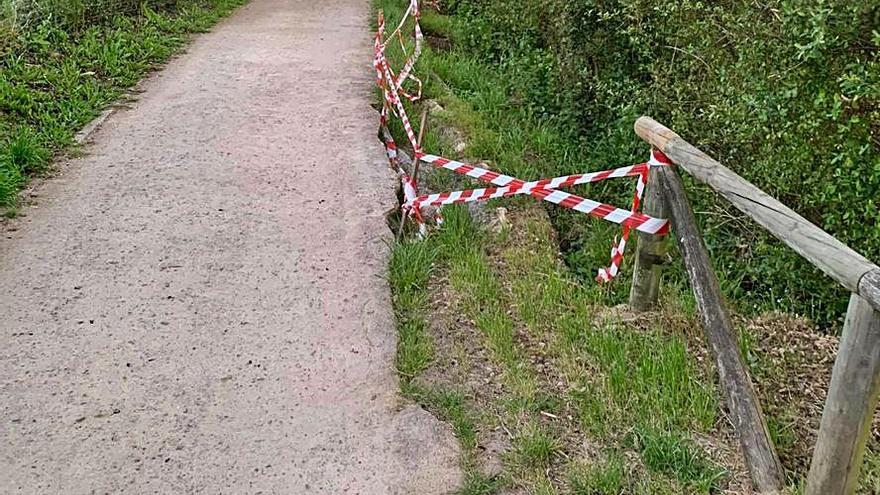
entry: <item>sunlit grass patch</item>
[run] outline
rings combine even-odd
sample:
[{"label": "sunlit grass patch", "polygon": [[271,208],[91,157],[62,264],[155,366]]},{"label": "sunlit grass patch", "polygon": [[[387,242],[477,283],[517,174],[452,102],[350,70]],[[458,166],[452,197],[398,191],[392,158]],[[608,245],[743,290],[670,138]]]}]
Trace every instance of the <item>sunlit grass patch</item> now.
[{"label": "sunlit grass patch", "polygon": [[189,4],[179,3],[177,10],[160,12],[144,8],[138,13],[100,13],[107,20],[95,25],[80,24],[76,29],[50,16],[44,21],[5,35],[14,37],[3,40],[5,49],[0,56],[0,206],[14,210],[17,192],[29,178],[46,170],[53,155],[72,145],[74,134],[127,88],[138,82],[151,68],[164,61],[185,43],[189,34],[205,30],[247,0],[214,0]]}]

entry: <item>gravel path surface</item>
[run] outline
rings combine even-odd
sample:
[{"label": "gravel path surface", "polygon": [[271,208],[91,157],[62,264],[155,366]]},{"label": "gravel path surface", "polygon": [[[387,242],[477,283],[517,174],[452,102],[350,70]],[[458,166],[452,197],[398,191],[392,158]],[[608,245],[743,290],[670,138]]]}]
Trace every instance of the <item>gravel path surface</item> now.
[{"label": "gravel path surface", "polygon": [[393,366],[396,340],[385,274],[389,236],[382,214],[394,204],[393,183],[375,136],[376,115],[370,107],[369,0],[254,0],[144,83],[140,99],[105,122],[81,157],[60,164],[61,174],[37,188],[35,205],[24,209],[23,218],[0,225],[0,493],[228,493],[441,494],[461,484],[456,443],[447,427],[419,408],[400,406]]}]

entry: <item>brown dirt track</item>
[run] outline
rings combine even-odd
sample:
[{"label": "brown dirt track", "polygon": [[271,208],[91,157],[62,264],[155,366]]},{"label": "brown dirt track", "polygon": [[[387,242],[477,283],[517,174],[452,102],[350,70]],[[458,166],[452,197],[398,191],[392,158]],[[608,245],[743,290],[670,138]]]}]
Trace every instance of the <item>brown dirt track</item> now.
[{"label": "brown dirt track", "polygon": [[36,205],[24,209],[22,218],[7,223],[0,244],[0,446],[0,493],[278,493],[441,494],[460,485],[456,443],[448,428],[414,405],[400,410],[394,364],[396,338],[385,274],[389,235],[382,213],[394,204],[393,183],[375,136],[376,115],[370,108],[369,0],[254,0],[150,79],[137,102],[108,119],[81,157],[59,165],[61,174],[38,187]]}]

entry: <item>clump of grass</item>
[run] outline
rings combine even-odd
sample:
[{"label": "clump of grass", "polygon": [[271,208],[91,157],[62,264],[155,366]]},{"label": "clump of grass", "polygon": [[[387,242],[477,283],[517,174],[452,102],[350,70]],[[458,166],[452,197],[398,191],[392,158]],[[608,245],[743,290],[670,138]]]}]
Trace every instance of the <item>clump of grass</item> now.
[{"label": "clump of grass", "polygon": [[620,456],[614,455],[602,462],[587,465],[583,463],[574,465],[569,468],[568,480],[572,495],[618,495],[624,492],[627,482],[625,465]]},{"label": "clump of grass", "polygon": [[393,290],[393,301],[398,324],[399,336],[397,358],[397,369],[403,378],[405,386],[429,363],[432,357],[432,345],[426,333],[425,308],[427,301],[427,285],[437,254],[433,245],[428,243],[409,242],[398,245],[392,255],[389,271],[389,280]]},{"label": "clump of grass", "polygon": [[561,449],[561,443],[547,428],[531,423],[524,427],[513,440],[513,451],[511,457],[511,462],[516,464],[519,468],[531,470],[544,468],[548,466],[553,458]]},{"label": "clump of grass", "polygon": [[476,469],[472,469],[465,472],[465,483],[458,495],[492,495],[502,486],[500,480],[487,476]]},{"label": "clump of grass", "polygon": [[604,326],[594,329],[589,335],[584,350],[592,355],[604,371],[605,380],[602,387],[609,399],[628,416],[640,424],[666,428],[691,427],[703,430],[711,428],[716,419],[717,403],[713,385],[698,378],[698,372],[681,339],[675,336],[667,337],[658,332],[644,333],[634,333],[628,329]]},{"label": "clump of grass", "polygon": [[682,483],[695,489],[701,493],[708,493],[717,489],[726,472],[710,462],[702,451],[682,436],[673,432],[648,429],[639,429],[633,436],[634,447],[640,452],[643,461],[648,469],[673,476]]},{"label": "clump of grass", "polygon": [[18,168],[8,163],[0,162],[0,206],[8,207],[9,211],[13,210],[15,195],[25,180]]},{"label": "clump of grass", "polygon": [[28,127],[20,127],[13,130],[10,136],[3,145],[3,162],[8,164],[9,168],[15,168],[23,174],[32,174],[40,171],[48,158],[50,154],[48,150],[40,144],[38,136],[34,130]]}]

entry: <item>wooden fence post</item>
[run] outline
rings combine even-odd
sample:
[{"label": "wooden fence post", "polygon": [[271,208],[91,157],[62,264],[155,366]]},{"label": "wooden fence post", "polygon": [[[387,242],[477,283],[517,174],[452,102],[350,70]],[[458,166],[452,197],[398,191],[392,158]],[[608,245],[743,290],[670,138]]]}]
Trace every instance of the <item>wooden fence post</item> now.
[{"label": "wooden fence post", "polygon": [[[632,284],[629,300],[630,307],[637,312],[644,312],[657,305],[658,300],[662,266],[666,252],[666,243],[663,236],[643,233],[639,232]],[[643,210],[645,214],[658,218],[666,217],[666,210],[658,172],[653,166],[649,171],[644,200]]]},{"label": "wooden fence post", "polygon": [[805,495],[853,494],[857,487],[858,477],[880,390],[880,312],[876,311],[869,302],[856,294],[852,294],[850,300],[823,414],[806,486]]},{"label": "wooden fence post", "polygon": [[[648,117],[640,117],[635,124],[636,133],[696,179],[712,188],[742,212],[853,293],[832,377],[806,487],[807,495],[851,494],[855,489],[867,438],[880,391],[880,267],[696,148],[668,128]],[[662,168],[660,174],[678,244],[681,249],[707,334],[718,364],[719,373],[752,477],[758,489],[772,487],[781,474],[763,419],[738,351],[715,277],[698,233],[679,178],[675,171]],[[718,353],[726,348],[728,360]]]},{"label": "wooden fence post", "polygon": [[762,411],[740,351],[735,331],[725,305],[718,281],[697,225],[682,182],[675,169],[671,167],[661,167],[656,170],[660,176],[675,239],[682,255],[708,342],[715,358],[719,378],[735,431],[739,439],[747,466],[756,489],[760,493],[778,493],[783,487],[783,472],[771,439]]}]

